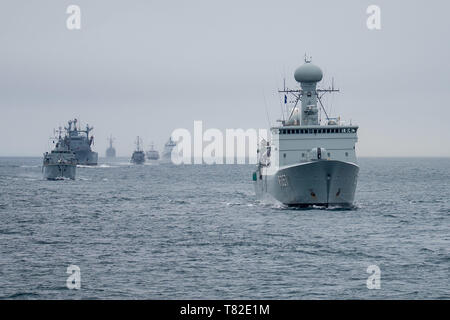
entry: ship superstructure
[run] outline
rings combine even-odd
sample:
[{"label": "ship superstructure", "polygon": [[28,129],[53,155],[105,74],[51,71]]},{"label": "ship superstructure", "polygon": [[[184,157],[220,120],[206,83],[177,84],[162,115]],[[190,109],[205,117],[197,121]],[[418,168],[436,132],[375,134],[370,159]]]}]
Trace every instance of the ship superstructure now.
[{"label": "ship superstructure", "polygon": [[98,159],[98,153],[93,151],[92,151],[91,147],[93,144],[94,137],[89,135],[93,128],[88,125],[87,124],[84,130],[78,125],[78,121],[79,120],[76,119],[68,121],[68,125],[65,129],[67,133],[65,138],[66,142],[69,147],[71,151],[73,151],[77,160],[77,164],[82,165],[97,165]]},{"label": "ship superstructure", "polygon": [[[358,126],[342,123],[339,118],[329,118],[320,98],[326,93],[340,91],[333,88],[327,89],[318,89],[316,84],[324,78],[321,69],[305,58],[305,63],[295,71],[294,79],[301,84],[299,89],[285,89],[278,91],[284,95],[285,104],[288,104],[288,95],[293,98],[289,116],[286,120],[282,121],[281,126],[275,126],[270,129],[271,141],[261,141],[258,151],[258,164],[253,176],[255,183],[255,190],[258,196],[270,195],[282,203],[289,206],[329,205],[352,206],[354,199],[359,169],[356,157],[355,148]],[[319,122],[319,104],[327,119],[323,122]]]}]

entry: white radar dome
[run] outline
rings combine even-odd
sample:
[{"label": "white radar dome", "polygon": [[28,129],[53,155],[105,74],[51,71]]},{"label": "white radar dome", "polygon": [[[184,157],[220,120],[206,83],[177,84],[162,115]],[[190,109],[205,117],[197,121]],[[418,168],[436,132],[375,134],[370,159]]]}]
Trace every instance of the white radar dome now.
[{"label": "white radar dome", "polygon": [[322,80],[323,76],[322,70],[317,66],[307,61],[307,62],[295,70],[294,77],[297,82],[304,83],[309,83],[318,82]]}]

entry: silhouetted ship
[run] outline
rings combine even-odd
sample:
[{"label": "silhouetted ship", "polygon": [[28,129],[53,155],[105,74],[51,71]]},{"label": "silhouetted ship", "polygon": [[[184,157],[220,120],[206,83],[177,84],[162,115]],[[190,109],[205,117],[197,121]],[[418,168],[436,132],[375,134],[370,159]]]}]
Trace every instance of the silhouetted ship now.
[{"label": "silhouetted ship", "polygon": [[154,149],[154,145],[153,142],[150,146],[150,150],[148,150],[146,155],[148,160],[158,160],[159,158],[159,153],[158,151]]},{"label": "silhouetted ship", "polygon": [[111,135],[109,139],[108,137],[109,145],[109,146],[106,151],[106,158],[115,158],[116,156],[116,151],[114,147],[113,148],[113,143],[114,139]]},{"label": "silhouetted ship", "polygon": [[162,155],[162,160],[166,162],[171,162],[172,150],[176,147],[176,143],[170,137],[168,141],[165,144],[164,149]]},{"label": "silhouetted ship", "polygon": [[143,164],[145,161],[145,154],[143,150],[142,150],[140,146],[141,144],[141,140],[138,135],[136,142],[136,149],[133,153],[131,158],[131,162],[135,164]]}]

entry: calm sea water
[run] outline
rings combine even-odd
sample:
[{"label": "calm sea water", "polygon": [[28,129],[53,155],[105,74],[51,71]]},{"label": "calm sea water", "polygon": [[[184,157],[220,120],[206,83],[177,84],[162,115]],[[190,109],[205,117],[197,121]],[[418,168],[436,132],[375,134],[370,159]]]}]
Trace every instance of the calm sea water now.
[{"label": "calm sea water", "polygon": [[[289,209],[275,203],[260,203],[254,196],[252,182],[253,165],[183,166],[161,165],[132,166],[124,159],[94,167],[78,167],[76,181],[43,181],[41,173],[41,158],[0,158],[0,297],[8,299],[134,299],[242,299],[349,299],[423,299],[427,298],[450,299],[450,159],[362,159],[355,206],[353,210],[327,209]],[[67,267],[73,263],[81,268],[81,290],[70,290],[66,287]],[[377,265],[381,270],[381,290],[369,290],[366,285],[368,265]]]}]

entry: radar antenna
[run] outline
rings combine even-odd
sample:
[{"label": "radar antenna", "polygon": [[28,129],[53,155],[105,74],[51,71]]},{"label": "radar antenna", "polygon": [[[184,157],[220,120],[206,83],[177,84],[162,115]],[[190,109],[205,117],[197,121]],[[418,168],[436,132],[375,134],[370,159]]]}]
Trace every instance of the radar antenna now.
[{"label": "radar antenna", "polygon": [[[279,93],[289,94],[295,98],[294,106],[293,107],[288,118],[288,119],[291,117],[295,110],[299,102],[304,94],[304,91],[301,89],[290,89],[285,87],[283,90],[278,90]],[[334,88],[334,77],[333,79],[331,88],[327,89],[315,89],[316,93],[315,93],[318,99],[319,103],[321,107],[324,112],[327,119],[328,120],[330,119],[321,100],[322,97],[327,93],[341,92],[340,91],[340,90]],[[287,100],[285,97],[285,101],[287,102]]]},{"label": "radar antenna", "polygon": [[312,56],[309,56],[308,58],[307,53],[305,53],[304,58],[305,63],[310,63],[312,60]]}]

